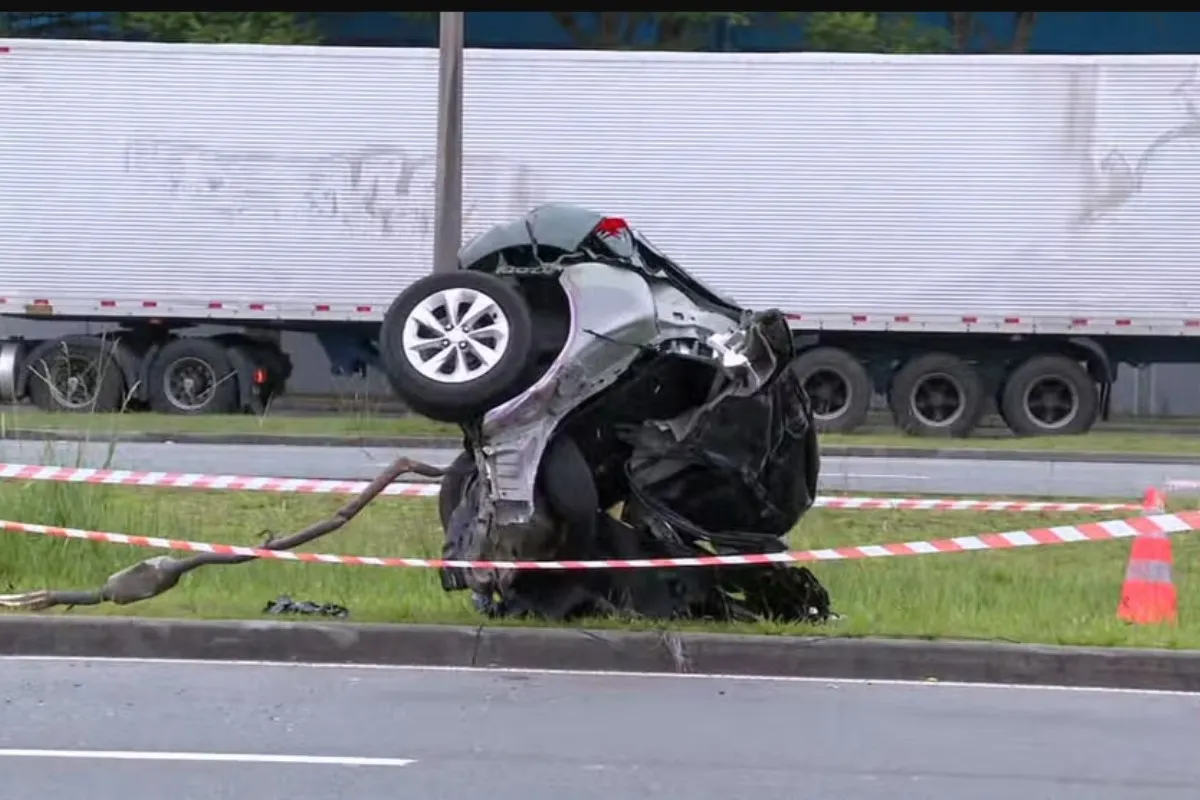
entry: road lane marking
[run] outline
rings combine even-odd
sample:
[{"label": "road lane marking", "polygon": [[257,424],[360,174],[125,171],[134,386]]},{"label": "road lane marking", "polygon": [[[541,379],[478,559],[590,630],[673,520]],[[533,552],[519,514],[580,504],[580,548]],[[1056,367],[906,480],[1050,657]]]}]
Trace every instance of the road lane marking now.
[{"label": "road lane marking", "polygon": [[36,749],[0,749],[0,758],[30,758],[141,761],[219,762],[226,763],[300,764],[298,765],[403,767],[415,763],[414,759],[335,756],[183,752],[74,750]]},{"label": "road lane marking", "polygon": [[887,473],[833,473],[838,477],[853,479],[888,479],[918,481],[929,480],[930,476]]},{"label": "road lane marking", "polygon": [[642,671],[470,666],[281,661],[233,659],[162,658],[46,655],[0,655],[0,663],[39,662],[72,665],[108,665],[161,666],[176,670],[181,666],[241,669],[322,670],[338,671],[432,673],[479,675],[519,675],[557,677],[590,677],[644,679],[816,684],[831,686],[889,686],[938,689],[942,688],[998,690],[1015,692],[1036,691],[1200,697],[1200,690],[1149,689],[1096,686],[927,680],[704,673],[650,672]]}]

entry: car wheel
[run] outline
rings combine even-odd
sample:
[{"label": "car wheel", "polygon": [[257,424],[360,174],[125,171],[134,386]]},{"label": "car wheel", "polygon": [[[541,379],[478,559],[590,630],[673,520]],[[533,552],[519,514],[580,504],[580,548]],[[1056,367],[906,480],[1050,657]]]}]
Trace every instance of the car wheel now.
[{"label": "car wheel", "polygon": [[484,273],[462,271],[427,276],[414,282],[399,295],[386,313],[380,332],[380,351],[385,372],[395,394],[416,413],[441,422],[462,423],[480,416],[521,391],[524,369],[533,356],[531,313],[528,304],[516,288],[503,279]]},{"label": "car wheel", "polygon": [[929,353],[912,358],[894,375],[890,397],[891,409],[896,426],[906,433],[927,436],[966,437],[977,425],[986,407],[983,383],[976,369],[958,356],[942,353]]},{"label": "car wheel", "polygon": [[818,431],[829,433],[845,433],[860,427],[867,419],[874,388],[865,367],[850,353],[836,347],[818,347],[804,352],[792,361],[792,367],[809,397]]},{"label": "car wheel", "polygon": [[1086,433],[1093,425],[1098,413],[1099,399],[1095,383],[1084,367],[1076,360],[1060,355],[1041,355],[1032,357],[1015,369],[1005,382],[1001,397],[1002,416],[1012,432],[1020,436],[1076,435]]}]

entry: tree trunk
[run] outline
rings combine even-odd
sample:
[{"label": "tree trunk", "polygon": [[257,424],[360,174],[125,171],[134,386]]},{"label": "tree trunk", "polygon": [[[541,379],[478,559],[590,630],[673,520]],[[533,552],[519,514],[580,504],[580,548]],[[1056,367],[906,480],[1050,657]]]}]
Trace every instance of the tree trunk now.
[{"label": "tree trunk", "polygon": [[1015,16],[1014,23],[1014,32],[1010,48],[1012,53],[1028,53],[1038,12],[1013,12]]},{"label": "tree trunk", "polygon": [[968,52],[970,45],[971,35],[973,27],[973,12],[947,12],[949,16],[952,39],[955,52],[962,54]]}]

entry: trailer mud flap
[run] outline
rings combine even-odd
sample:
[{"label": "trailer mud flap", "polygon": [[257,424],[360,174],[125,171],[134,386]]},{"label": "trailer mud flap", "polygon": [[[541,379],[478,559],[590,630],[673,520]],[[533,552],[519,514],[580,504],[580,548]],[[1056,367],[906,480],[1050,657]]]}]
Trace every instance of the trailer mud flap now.
[{"label": "trailer mud flap", "polygon": [[1110,357],[1102,345],[1094,339],[1087,337],[1071,337],[1067,342],[1078,349],[1087,366],[1089,373],[1097,383],[1099,387],[1098,396],[1098,403],[1100,419],[1107,422],[1110,416],[1112,388],[1116,378],[1116,374]]}]

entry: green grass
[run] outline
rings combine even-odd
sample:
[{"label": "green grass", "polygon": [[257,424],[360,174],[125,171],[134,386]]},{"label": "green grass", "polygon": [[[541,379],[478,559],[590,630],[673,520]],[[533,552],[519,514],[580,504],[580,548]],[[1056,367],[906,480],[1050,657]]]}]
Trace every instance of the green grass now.
[{"label": "green grass", "polygon": [[[877,635],[911,637],[958,637],[1069,644],[1200,647],[1200,537],[1184,535],[1174,538],[1180,613],[1179,626],[1132,628],[1114,618],[1130,543],[1126,542],[1070,544],[1004,552],[984,552],[818,564],[813,568],[829,589],[843,620],[821,628],[770,623],[741,627],[683,624],[679,628],[801,635]],[[481,623],[463,593],[443,593],[432,570],[293,564],[263,561],[237,566],[205,568],[185,578],[178,588],[157,599],[130,606],[72,610],[74,614],[107,613],[168,617],[261,618],[263,605],[283,592],[297,599],[347,605],[354,620],[429,623]],[[289,532],[326,515],[342,502],[336,497],[245,494],[44,483],[0,483],[0,515],[11,520],[178,538],[252,544],[262,530]],[[1117,517],[1123,514],[1060,514],[838,511],[819,509],[807,515],[792,536],[793,548],[866,544],[1019,529]],[[0,534],[0,591],[95,587],[111,572],[151,554],[123,546],[10,534]],[[431,557],[440,552],[440,537],[433,500],[382,498],[346,528],[306,549],[347,554]],[[660,623],[595,620],[591,626],[660,627]]]},{"label": "green grass", "polygon": [[[458,439],[461,435],[456,426],[435,422],[422,417],[361,411],[319,415],[269,413],[264,415],[213,415],[185,416],[148,413],[74,414],[49,413],[12,405],[0,413],[0,430],[47,430],[81,432],[93,438],[110,439],[127,433],[248,434],[280,436],[326,436],[350,439],[361,437],[447,437]],[[942,448],[1022,451],[1186,455],[1200,455],[1200,436],[1156,432],[1149,428],[1140,432],[1096,432],[1082,436],[1018,438],[989,431],[969,439],[922,438],[884,432],[868,432],[845,435],[828,434],[821,436],[824,446],[902,447],[936,449]]]}]

